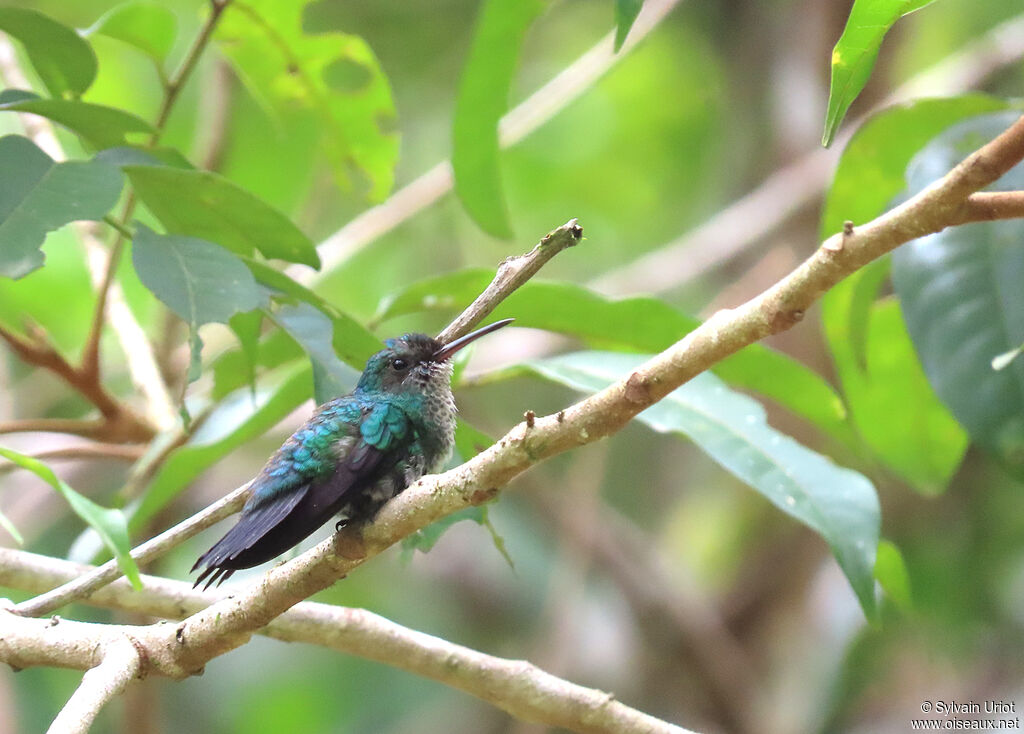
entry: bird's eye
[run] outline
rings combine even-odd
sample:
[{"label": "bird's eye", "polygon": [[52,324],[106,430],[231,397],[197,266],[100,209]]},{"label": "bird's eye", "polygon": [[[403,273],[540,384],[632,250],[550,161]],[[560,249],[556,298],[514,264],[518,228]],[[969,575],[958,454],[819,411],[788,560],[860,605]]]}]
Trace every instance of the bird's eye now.
[{"label": "bird's eye", "polygon": [[396,358],[391,361],[391,367],[397,371],[405,370],[408,366],[408,362],[402,358]]}]

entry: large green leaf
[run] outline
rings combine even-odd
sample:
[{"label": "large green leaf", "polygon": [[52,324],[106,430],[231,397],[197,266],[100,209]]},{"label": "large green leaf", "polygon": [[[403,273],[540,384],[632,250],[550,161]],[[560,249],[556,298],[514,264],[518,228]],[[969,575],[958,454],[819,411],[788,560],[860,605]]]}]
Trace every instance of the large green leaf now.
[{"label": "large green leaf", "polygon": [[883,539],[879,542],[875,570],[875,576],[886,595],[903,613],[909,613],[913,611],[913,600],[911,583],[909,573],[902,554],[897,546],[890,541]]},{"label": "large green leaf", "polygon": [[[910,334],[932,386],[973,440],[1018,471],[1024,469],[1024,361],[1016,360],[998,372],[992,369],[990,360],[1024,342],[1024,248],[1020,247],[1024,229],[1018,219],[963,225],[905,244],[893,254],[893,281]],[[915,193],[945,174],[968,153],[1003,130],[1019,116],[1014,113],[1001,113],[965,122],[946,130],[917,155],[907,170],[908,186]],[[1016,166],[994,186],[1003,191],[1024,189],[1024,167]]]},{"label": "large green leaf", "polygon": [[114,38],[130,45],[154,59],[158,65],[163,63],[173,47],[177,32],[177,19],[173,12],[161,3],[140,1],[123,4],[108,11],[91,27],[85,33],[86,35],[99,34]]},{"label": "large green leaf", "polygon": [[643,0],[615,0],[615,10],[616,32],[614,44],[614,49],[617,53],[624,43],[633,24],[642,8]]},{"label": "large green leaf", "polygon": [[[258,389],[255,402],[245,389],[237,391],[219,405],[188,443],[172,453],[154,477],[130,519],[130,527],[134,532],[141,528],[203,472],[235,449],[261,436],[310,397],[311,373],[308,365],[297,365],[286,372],[272,389]],[[253,467],[252,476],[256,474],[260,467]],[[225,488],[225,494],[232,488]]]},{"label": "large green leaf", "polygon": [[[875,609],[874,572],[880,529],[880,509],[875,489],[868,479],[854,471],[836,466],[832,461],[768,426],[762,405],[748,397],[730,390],[716,377],[704,372],[637,416],[640,421],[660,432],[681,434],[689,438],[721,466],[752,487],[780,509],[820,534],[827,542],[869,618],[873,618]],[[644,356],[596,352],[581,352],[543,360],[525,362],[522,367],[541,376],[581,391],[595,392],[628,375],[648,358]]]},{"label": "large green leaf", "polygon": [[361,371],[368,358],[382,347],[381,342],[362,325],[352,317],[338,309],[319,295],[282,273],[262,263],[248,259],[244,259],[258,281],[264,285],[296,300],[311,305],[329,317],[333,325],[333,348],[338,357],[347,364]]},{"label": "large green leaf", "polygon": [[126,144],[126,135],[132,133],[152,133],[152,126],[141,118],[119,109],[83,102],[79,100],[46,99],[18,90],[4,90],[0,95],[0,111],[24,112],[39,115],[62,125],[77,134],[91,147],[97,149],[108,148]]},{"label": "large green leaf", "polygon": [[67,94],[77,97],[87,90],[95,78],[97,71],[97,59],[90,44],[71,29],[35,10],[24,8],[2,7],[0,11],[0,29],[22,43],[33,67],[51,94],[58,97]]},{"label": "large green leaf", "polygon": [[[699,321],[654,298],[642,297],[613,300],[574,284],[536,280],[527,283],[506,299],[492,315],[496,318],[514,317],[518,326],[540,328],[582,338],[603,347],[616,347],[648,352],[660,351],[670,346],[699,325]],[[715,366],[716,374],[735,385],[757,391],[805,418],[840,441],[851,442],[851,436],[842,402],[830,385],[819,375],[787,356],[755,343]],[[494,276],[494,270],[471,269],[417,282],[391,296],[381,306],[376,320],[426,310],[457,311],[469,304],[486,286]]]},{"label": "large green leaf", "polygon": [[248,0],[233,3],[217,28],[216,38],[252,94],[269,109],[309,109],[319,117],[326,156],[339,182],[350,185],[354,173],[365,178],[370,200],[382,200],[391,189],[399,148],[399,136],[394,130],[395,111],[389,83],[369,45],[361,37],[340,33],[308,34],[304,32],[302,18],[305,3],[273,0]]},{"label": "large green leaf", "polygon": [[509,91],[521,44],[528,27],[546,6],[539,0],[485,0],[479,16],[473,41],[460,83],[454,114],[452,162],[455,180],[455,190],[467,212],[484,231],[499,237],[510,238],[512,234],[500,174],[498,124],[507,107]]},{"label": "large green leaf", "polygon": [[251,272],[240,259],[217,245],[197,238],[158,234],[139,224],[132,248],[133,264],[143,283],[169,308],[186,322],[194,326],[212,322],[227,323],[233,314],[258,308],[261,304],[261,295]]},{"label": "large green leaf", "polygon": [[138,568],[130,553],[131,548],[125,516],[120,510],[103,507],[75,491],[58,477],[49,467],[36,459],[5,447],[0,447],[0,455],[12,462],[33,473],[53,487],[68,503],[74,513],[95,530],[103,542],[114,556],[121,570],[136,589],[141,589],[142,585]]},{"label": "large green leaf", "polygon": [[300,303],[292,306],[285,306],[268,315],[300,344],[311,360],[314,380],[314,397],[317,404],[323,404],[352,390],[358,380],[360,373],[340,360],[333,349],[333,322],[328,316],[307,303]]},{"label": "large green leaf", "polygon": [[939,400],[928,383],[895,302],[891,299],[876,302],[876,296],[889,271],[889,260],[880,260],[862,269],[833,288],[824,298],[822,315],[826,337],[836,365],[853,423],[875,457],[918,490],[930,494],[941,493],[959,465],[967,445],[966,435]]},{"label": "large green leaf", "polygon": [[129,165],[124,167],[138,196],[169,232],[208,240],[239,254],[249,256],[256,249],[266,257],[319,267],[320,262],[313,243],[283,214],[221,176],[210,172],[158,166]]},{"label": "large green leaf", "polygon": [[899,18],[928,4],[934,0],[855,0],[842,35],[833,50],[831,61],[831,81],[822,144],[828,146],[852,102],[856,99],[869,78],[884,36]]},{"label": "large green leaf", "polygon": [[299,360],[304,355],[301,346],[288,334],[282,330],[273,329],[261,339],[255,352],[255,360],[247,353],[244,343],[239,349],[230,349],[217,356],[210,367],[214,378],[213,400],[219,400],[248,384],[255,388],[255,383],[252,382],[253,372],[257,373],[279,367],[290,362]]},{"label": "large green leaf", "polygon": [[0,138],[0,224],[0,275],[18,278],[41,266],[45,260],[40,248],[47,233],[73,221],[102,219],[116,203],[123,186],[123,180],[116,168],[98,161],[72,161],[57,163],[27,138],[12,135]]},{"label": "large green leaf", "polygon": [[192,356],[189,371],[189,381],[198,377],[202,344],[198,335],[198,326],[212,322],[226,323],[234,314],[258,308],[264,300],[251,272],[241,260],[226,250],[205,240],[177,235],[159,235],[139,223],[133,242],[132,261],[140,280],[162,302],[189,325]]},{"label": "large green leaf", "polygon": [[911,158],[933,137],[950,125],[964,118],[1007,108],[1007,101],[979,94],[968,94],[950,98],[922,99],[884,109],[876,114],[856,131],[843,151],[826,198],[822,218],[821,235],[823,239],[841,230],[845,221],[860,225],[882,213],[905,187],[904,172]]}]

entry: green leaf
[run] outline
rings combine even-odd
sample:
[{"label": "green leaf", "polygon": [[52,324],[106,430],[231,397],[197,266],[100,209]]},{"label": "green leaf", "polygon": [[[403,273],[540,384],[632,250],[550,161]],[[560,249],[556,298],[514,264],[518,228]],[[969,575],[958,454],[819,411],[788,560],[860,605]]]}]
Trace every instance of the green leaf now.
[{"label": "green leaf", "polygon": [[298,365],[288,370],[274,388],[258,388],[255,402],[244,390],[237,391],[219,405],[187,443],[172,453],[154,477],[129,522],[132,531],[140,529],[207,469],[237,448],[263,435],[303,403],[310,396],[311,374],[308,365]]},{"label": "green leaf", "polygon": [[[525,284],[502,303],[492,315],[496,318],[515,317],[517,326],[539,328],[582,338],[606,348],[620,348],[651,352],[664,350],[699,325],[699,321],[654,298],[643,297],[612,300],[572,283],[551,282],[534,279]],[[838,440],[851,444],[852,438],[841,399],[822,377],[789,357],[755,343],[715,366],[714,372],[732,384],[759,392],[806,419]],[[375,321],[426,310],[456,312],[468,305],[486,286],[494,276],[494,270],[470,269],[417,282],[391,296],[381,306]]]},{"label": "green leaf", "polygon": [[[998,457],[1012,470],[1024,471],[1024,361],[1017,360],[998,372],[991,369],[991,359],[1024,343],[1024,248],[1020,247],[1021,222],[1010,220],[966,224],[905,244],[893,254],[893,281],[908,329],[931,385],[975,442]],[[1019,117],[1017,113],[999,113],[964,122],[943,132],[915,157],[906,171],[910,192],[919,191],[949,171],[965,155],[1004,130]],[[993,187],[999,190],[1024,189],[1024,167],[1016,166]]]},{"label": "green leaf", "polygon": [[39,115],[62,125],[78,135],[92,148],[101,149],[125,144],[126,135],[133,133],[152,133],[152,128],[147,122],[132,114],[119,109],[74,100],[37,98],[33,95],[26,99],[21,92],[15,100],[9,93],[22,90],[5,90],[0,96],[0,111],[24,112]]},{"label": "green leaf", "polygon": [[198,378],[201,366],[200,357],[202,346],[197,330],[200,325],[212,322],[227,323],[234,314],[251,310],[260,306],[263,299],[251,272],[237,257],[217,245],[200,239],[175,235],[159,235],[138,223],[132,250],[132,261],[140,280],[158,299],[188,324],[191,356],[188,374],[189,383]]},{"label": "green leaf", "polygon": [[95,78],[97,71],[97,59],[90,44],[73,30],[37,11],[29,9],[6,7],[0,9],[0,29],[22,43],[33,67],[52,96],[59,97],[67,93],[77,97],[87,90]]},{"label": "green leaf", "polygon": [[901,611],[908,613],[912,611],[913,605],[909,573],[902,555],[897,546],[888,540],[882,539],[878,545],[875,569],[875,577],[886,594]]},{"label": "green leaf", "polygon": [[168,147],[154,147],[130,145],[107,148],[97,153],[95,158],[121,168],[128,166],[167,166],[191,170],[195,168],[178,150]]},{"label": "green leaf", "polygon": [[[244,348],[228,350],[219,355],[211,366],[214,378],[213,400],[220,400],[232,392],[248,384],[255,386],[251,381],[246,362],[248,358],[244,353]],[[284,331],[275,329],[263,337],[259,344],[256,361],[252,368],[272,369],[303,357],[303,351],[296,341]]]},{"label": "green leaf", "polygon": [[19,278],[40,267],[45,259],[40,249],[47,233],[73,221],[102,219],[116,203],[123,186],[123,180],[116,168],[97,161],[72,161],[57,163],[27,138],[11,135],[0,139],[0,199],[0,275]]},{"label": "green leaf", "polygon": [[333,323],[328,316],[307,303],[301,303],[293,306],[285,306],[267,315],[297,341],[310,358],[313,369],[315,403],[319,405],[345,394],[353,389],[361,374],[343,363],[336,355],[333,348]]},{"label": "green leaf", "polygon": [[494,442],[492,438],[470,424],[459,418],[456,423],[455,442],[455,454],[452,460],[452,466],[458,466],[474,457],[479,453],[491,446]]},{"label": "green leaf", "polygon": [[226,323],[236,313],[248,311],[261,306],[261,296],[252,274],[241,260],[217,245],[200,239],[175,235],[160,235],[140,224],[133,240],[133,263],[141,281],[169,308],[187,323],[194,326],[212,322]]},{"label": "green leaf", "polygon": [[252,271],[257,280],[264,285],[296,300],[311,305],[329,317],[333,324],[333,349],[336,355],[347,364],[361,371],[369,357],[382,348],[381,342],[361,324],[349,315],[340,311],[325,299],[286,275],[263,263],[248,259],[243,259]]},{"label": "green leaf", "polygon": [[470,217],[486,232],[498,237],[511,238],[512,231],[502,186],[499,159],[498,122],[507,109],[509,92],[521,44],[527,28],[546,6],[538,0],[486,0],[481,10],[471,48],[461,79],[454,113],[452,162],[456,193]]},{"label": "green leaf", "polygon": [[243,366],[241,371],[244,376],[244,382],[250,384],[254,392],[256,376],[255,370],[259,359],[259,342],[262,331],[263,317],[263,312],[259,310],[234,314],[229,320],[229,325],[238,339],[241,346],[240,353],[243,359]]},{"label": "green leaf", "polygon": [[884,36],[899,18],[929,4],[932,0],[855,0],[843,33],[833,50],[831,61],[831,83],[822,144],[827,147],[831,142],[849,107],[859,94],[869,78]]},{"label": "green leaf", "polygon": [[126,521],[124,515],[120,510],[103,507],[77,492],[61,480],[48,466],[33,458],[8,448],[0,447],[0,455],[34,474],[52,486],[68,503],[74,513],[95,530],[115,558],[120,568],[135,589],[142,589],[139,569],[129,553],[131,549]]},{"label": "green leaf", "polygon": [[624,43],[632,26],[636,19],[643,5],[643,0],[615,0],[615,11],[616,33],[614,45],[614,51],[618,52]]},{"label": "green leaf", "polygon": [[406,558],[411,551],[430,552],[436,544],[451,526],[459,522],[469,520],[481,525],[485,524],[486,507],[482,505],[468,507],[441,518],[416,532],[405,537],[401,542],[401,548]]},{"label": "green leaf", "polygon": [[305,34],[302,20],[305,3],[270,0],[248,0],[234,5],[224,14],[215,36],[250,92],[268,108],[291,112],[297,109],[308,109],[318,117],[327,160],[340,184],[350,188],[354,175],[364,177],[369,200],[382,200],[392,188],[399,147],[399,136],[394,130],[396,114],[389,83],[370,46],[361,37],[340,33]]},{"label": "green leaf", "polygon": [[878,459],[919,491],[929,495],[942,492],[960,463],[967,445],[966,436],[929,386],[899,312],[898,305],[891,299],[876,303],[875,298],[889,271],[889,262],[885,258],[863,268],[837,285],[823,297],[822,318],[827,338],[853,422],[864,442]]},{"label": "green leaf", "polygon": [[129,165],[124,167],[138,196],[169,232],[198,238],[214,242],[238,254],[250,256],[255,248],[267,258],[274,258],[319,268],[320,262],[313,243],[284,215],[223,177],[211,172],[164,167]]},{"label": "green leaf", "polygon": [[3,528],[15,541],[19,545],[24,545],[24,539],[13,523],[2,513],[0,513],[0,528]]},{"label": "green leaf", "polygon": [[958,97],[938,99],[923,99],[887,108],[877,113],[856,131],[841,154],[823,210],[821,233],[822,240],[842,229],[845,221],[851,221],[856,225],[866,223],[884,211],[905,187],[904,172],[911,158],[934,136],[950,125],[964,118],[1007,108],[1007,101],[979,94],[967,94]]},{"label": "green leaf", "polygon": [[[875,614],[874,571],[879,537],[880,511],[875,489],[868,479],[854,471],[836,466],[832,461],[768,426],[763,407],[751,398],[730,390],[711,373],[702,373],[638,416],[638,420],[657,431],[685,435],[721,466],[760,493],[782,511],[819,533],[827,542],[857,596],[869,620]],[[545,378],[588,393],[599,390],[626,376],[649,357],[616,353],[584,352],[524,363],[522,367]]]},{"label": "green leaf", "polygon": [[163,63],[173,47],[177,32],[177,19],[173,12],[162,4],[153,2],[130,2],[112,9],[106,13],[91,27],[85,31],[85,35],[101,34],[121,41],[134,47],[143,53],[151,57],[159,64]]}]

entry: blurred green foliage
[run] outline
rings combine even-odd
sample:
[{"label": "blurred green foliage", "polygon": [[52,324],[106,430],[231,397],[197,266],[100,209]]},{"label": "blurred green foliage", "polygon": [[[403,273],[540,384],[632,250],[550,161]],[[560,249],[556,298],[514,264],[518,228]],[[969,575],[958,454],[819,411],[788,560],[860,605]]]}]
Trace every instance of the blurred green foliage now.
[{"label": "blurred green foliage", "polygon": [[[877,51],[893,20],[924,2],[879,2],[888,21],[860,29],[872,37],[827,102],[829,56],[850,8],[816,1],[680,3],[641,45],[521,143],[499,151],[496,121],[610,33],[621,45],[640,3],[580,0],[552,3],[241,1],[227,11],[152,147],[165,89],[209,15],[207,1],[19,0],[0,7],[0,31],[11,35],[32,90],[0,90],[0,261],[9,277],[0,282],[0,326],[25,337],[42,335],[75,363],[93,321],[95,296],[75,220],[120,217],[130,191],[139,199],[116,276],[129,308],[153,344],[175,399],[184,398],[199,427],[142,483],[123,493],[125,466],[110,459],[54,463],[58,474],[102,506],[123,506],[135,540],[150,536],[246,481],[308,411],[308,400],[346,389],[381,338],[407,330],[436,331],[486,284],[496,263],[575,215],[587,240],[559,256],[494,315],[519,317],[520,332],[481,347],[459,378],[459,454],[465,459],[530,411],[555,412],[574,400],[564,373],[555,385],[525,375],[553,350],[575,348],[646,352],[664,349],[718,308],[735,306],[772,283],[848,219],[860,226],[906,193],[906,164],[923,148],[931,166],[914,168],[909,190],[918,190],[998,130],[989,126],[938,152],[928,141],[958,121],[1004,108],[1021,92],[1020,60],[990,69],[977,93],[912,101],[871,116],[842,151],[818,212],[791,217],[783,232],[668,295],[599,293],[587,284],[661,247],[710,217],[818,141],[824,112],[828,138],[848,112],[865,112],[895,86],[1024,11],[1024,1],[945,0],[900,21]],[[1024,527],[1017,467],[1020,359],[995,376],[989,360],[1022,342],[1017,296],[1020,223],[939,234],[943,257],[924,241],[874,265],[841,284],[795,330],[716,365],[718,378],[769,401],[766,423],[753,397],[725,391],[716,416],[712,388],[694,398],[718,421],[761,437],[710,451],[739,481],[681,438],[630,427],[609,441],[544,463],[487,513],[516,565],[513,574],[478,523],[429,529],[410,560],[389,553],[317,597],[320,601],[366,607],[410,626],[499,656],[526,657],[571,680],[609,690],[637,707],[700,731],[901,731],[926,698],[1009,699],[1024,672]],[[203,679],[146,682],[130,690],[124,707],[106,711],[94,730],[522,732],[515,721],[479,701],[396,670],[318,650],[259,640],[211,663]],[[310,276],[341,226],[435,164],[454,157],[457,191],[336,259],[330,271]],[[66,555],[83,526],[19,473],[0,479],[0,507],[35,552]],[[1,677],[0,730],[40,731],[74,689],[79,673],[31,670]],[[90,408],[62,382],[9,356],[3,375],[3,418],[82,418]],[[124,353],[108,327],[100,344],[105,384],[121,401],[140,405]],[[53,121],[68,163],[46,163],[26,140],[19,109]],[[155,564],[151,571],[182,579],[217,527]],[[752,691],[716,678],[705,662],[738,654],[757,682]],[[184,390],[190,333],[163,303],[203,335],[202,378]],[[232,264],[210,270],[179,248],[153,248],[198,239]],[[768,463],[803,492],[798,513],[752,460]],[[34,454],[64,447],[52,434],[34,434],[17,449]],[[125,617],[76,605],[62,614],[105,622]],[[977,302],[979,322],[959,322],[952,311]],[[799,472],[812,465],[834,473],[808,481]],[[989,281],[961,278],[965,267],[990,274]],[[834,548],[857,591],[844,580],[828,547]],[[675,413],[655,426],[682,432]],[[872,626],[857,606],[880,607]]]}]

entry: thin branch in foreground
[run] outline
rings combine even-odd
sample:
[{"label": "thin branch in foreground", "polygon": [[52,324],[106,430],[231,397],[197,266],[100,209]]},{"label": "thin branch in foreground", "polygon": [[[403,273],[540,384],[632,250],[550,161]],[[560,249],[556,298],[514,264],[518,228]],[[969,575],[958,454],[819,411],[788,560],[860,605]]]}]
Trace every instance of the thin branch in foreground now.
[{"label": "thin branch in foreground", "polygon": [[452,322],[437,337],[440,342],[446,343],[466,334],[489,314],[513,292],[535,275],[547,262],[563,250],[576,244],[582,239],[583,231],[574,218],[545,236],[530,252],[504,260],[499,266],[493,280],[483,292]]},{"label": "thin branch in foreground", "polygon": [[[139,565],[145,565],[200,532],[241,509],[248,495],[250,484],[247,483],[191,517],[134,548],[130,554]],[[111,560],[88,573],[72,580],[59,587],[16,605],[11,611],[21,616],[41,616],[49,614],[71,602],[85,597],[120,577],[122,573],[116,561]]]},{"label": "thin branch in foreground", "polygon": [[[410,629],[368,611],[313,602],[301,602],[257,632],[287,642],[303,642],[382,663],[433,680],[473,695],[521,719],[584,732],[689,734],[685,730],[628,708],[606,692],[579,686],[549,674],[525,661],[499,658]],[[225,591],[199,591],[186,583],[143,575],[143,589],[135,592],[123,578],[83,600],[87,604],[178,620],[226,597]],[[80,575],[89,568],[67,561],[0,547],[0,586],[35,591]],[[174,636],[173,647],[188,643],[188,633],[182,625],[162,625],[127,629],[141,640],[164,629]],[[49,660],[52,653],[44,651],[17,659],[22,665],[41,658]],[[93,658],[69,656],[68,667],[88,666]],[[92,634],[105,637],[111,626],[91,625],[100,629]],[[24,635],[47,623],[42,620],[27,620],[36,625],[25,630]],[[39,640],[29,636],[26,642],[38,646]],[[70,638],[77,639],[80,630],[76,627]],[[0,659],[6,659],[0,642]],[[579,722],[590,720],[583,728]]]}]

